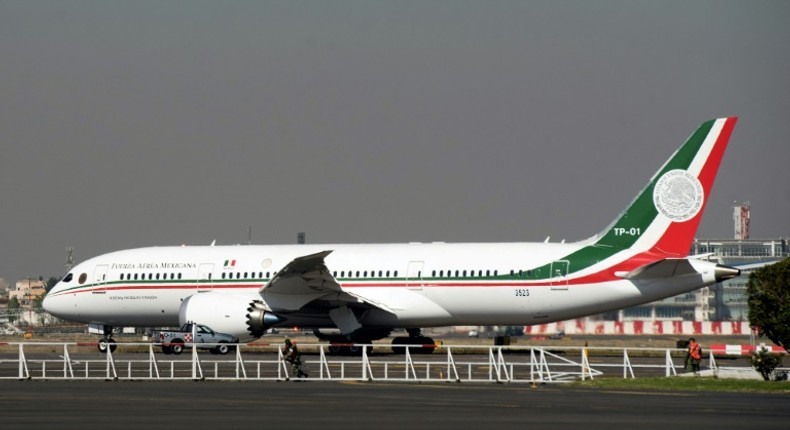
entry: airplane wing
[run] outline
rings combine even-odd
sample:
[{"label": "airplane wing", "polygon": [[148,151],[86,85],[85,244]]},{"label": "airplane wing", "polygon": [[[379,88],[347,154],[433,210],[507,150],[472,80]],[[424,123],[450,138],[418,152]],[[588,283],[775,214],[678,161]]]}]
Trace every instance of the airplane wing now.
[{"label": "airplane wing", "polygon": [[276,274],[260,291],[267,304],[274,310],[296,311],[312,301],[320,299],[352,303],[362,303],[391,312],[386,306],[344,291],[326,266],[324,260],[332,251],[328,250],[309,255],[295,258]]}]

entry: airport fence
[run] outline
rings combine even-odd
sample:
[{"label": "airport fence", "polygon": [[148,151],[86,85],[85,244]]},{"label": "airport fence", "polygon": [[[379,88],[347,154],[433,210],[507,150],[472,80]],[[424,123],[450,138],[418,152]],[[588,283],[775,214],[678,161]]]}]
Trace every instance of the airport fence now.
[{"label": "airport fence", "polygon": [[[683,362],[685,354],[684,349],[642,348],[499,346],[466,345],[450,346],[439,345],[433,353],[425,354],[425,345],[399,345],[399,353],[393,353],[389,345],[349,345],[345,352],[354,351],[355,356],[331,354],[327,344],[299,344],[302,354],[302,369],[310,375],[305,378],[293,377],[291,364],[285,361],[279,345],[265,344],[235,344],[227,355],[207,354],[203,349],[215,345],[199,344],[197,349],[188,343],[182,355],[164,354],[159,343],[121,343],[103,353],[97,352],[96,343],[15,342],[0,344],[0,379],[39,380],[71,380],[75,379],[114,380],[260,380],[283,381],[305,379],[323,381],[479,382],[512,383],[562,383],[604,377],[632,378],[654,376],[672,377],[685,373]],[[716,374],[722,368],[711,351],[702,369]],[[747,360],[731,360],[728,369],[750,370]]]}]

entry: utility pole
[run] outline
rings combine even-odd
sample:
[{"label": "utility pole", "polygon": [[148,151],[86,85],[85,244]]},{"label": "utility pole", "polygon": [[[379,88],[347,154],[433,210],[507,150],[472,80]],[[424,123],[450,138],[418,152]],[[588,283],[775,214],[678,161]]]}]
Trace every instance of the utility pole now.
[{"label": "utility pole", "polygon": [[66,273],[70,272],[74,265],[74,247],[70,246],[69,245],[66,249],[67,255],[66,261],[65,263]]}]

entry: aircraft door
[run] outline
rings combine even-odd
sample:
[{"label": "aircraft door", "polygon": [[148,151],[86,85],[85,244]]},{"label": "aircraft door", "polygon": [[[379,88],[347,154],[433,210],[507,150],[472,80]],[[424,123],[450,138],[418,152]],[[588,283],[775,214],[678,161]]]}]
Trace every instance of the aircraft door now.
[{"label": "aircraft door", "polygon": [[[108,271],[109,265],[97,265],[94,271],[94,283],[97,285],[103,285],[107,282],[106,277]],[[101,289],[93,289],[92,292],[94,294],[105,294],[107,290]]]},{"label": "aircraft door", "polygon": [[423,284],[422,280],[423,276],[422,274],[424,266],[424,261],[411,261],[408,265],[407,272],[406,285],[408,289],[415,290],[422,290]]},{"label": "aircraft door", "polygon": [[569,268],[569,261],[565,260],[559,260],[551,262],[551,274],[550,283],[552,291],[563,291],[568,289],[568,283],[567,276]]},{"label": "aircraft door", "polygon": [[214,267],[214,263],[204,263],[199,266],[197,281],[196,279],[197,287],[197,292],[207,292],[212,290],[213,286],[213,281],[212,279]]}]

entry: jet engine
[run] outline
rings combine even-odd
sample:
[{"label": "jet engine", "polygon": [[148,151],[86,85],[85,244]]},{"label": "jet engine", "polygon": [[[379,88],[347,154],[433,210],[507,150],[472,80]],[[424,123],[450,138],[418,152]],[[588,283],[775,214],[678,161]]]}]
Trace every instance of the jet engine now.
[{"label": "jet engine", "polygon": [[256,300],[249,297],[211,292],[195,294],[185,299],[181,305],[179,312],[179,323],[182,325],[188,322],[203,324],[218,332],[231,334],[238,337],[241,342],[247,342],[261,337],[270,328],[285,319],[271,312],[262,300]]}]

